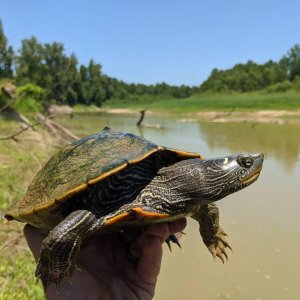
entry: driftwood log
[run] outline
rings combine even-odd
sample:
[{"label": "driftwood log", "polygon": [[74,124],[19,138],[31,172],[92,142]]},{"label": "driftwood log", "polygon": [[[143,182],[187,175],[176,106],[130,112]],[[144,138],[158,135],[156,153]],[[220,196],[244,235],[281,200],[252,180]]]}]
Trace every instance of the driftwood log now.
[{"label": "driftwood log", "polygon": [[[69,141],[73,141],[79,139],[79,137],[63,126],[54,121],[53,118],[56,115],[51,115],[47,117],[40,113],[38,113],[37,116],[38,120],[42,123],[44,124],[44,125],[48,130],[51,133],[55,136],[56,136],[60,137]],[[61,115],[63,114],[58,114]]]}]

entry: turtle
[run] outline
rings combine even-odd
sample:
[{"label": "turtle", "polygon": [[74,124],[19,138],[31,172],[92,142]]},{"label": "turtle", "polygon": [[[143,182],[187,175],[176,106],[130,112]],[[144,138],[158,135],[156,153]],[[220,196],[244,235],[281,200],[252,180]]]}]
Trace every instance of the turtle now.
[{"label": "turtle", "polygon": [[[227,257],[226,248],[231,248],[226,238],[226,234],[219,224],[219,212],[215,202],[232,193],[247,187],[257,179],[261,171],[264,157],[262,153],[242,153],[207,160],[198,153],[184,151],[158,145],[142,137],[129,133],[122,132],[106,126],[103,130],[69,144],[55,154],[36,175],[29,186],[26,194],[22,199],[4,212],[5,222],[16,220],[50,232],[43,242],[35,274],[37,278],[42,280],[44,288],[53,283],[58,284],[65,276],[70,277],[76,265],[78,253],[83,242],[87,237],[95,233],[103,233],[115,231],[121,231],[130,226],[144,226],[156,222],[167,222],[189,216],[198,221],[200,233],[205,244],[214,257],[219,257],[223,261]],[[176,236],[171,235],[167,241],[178,243]]]}]

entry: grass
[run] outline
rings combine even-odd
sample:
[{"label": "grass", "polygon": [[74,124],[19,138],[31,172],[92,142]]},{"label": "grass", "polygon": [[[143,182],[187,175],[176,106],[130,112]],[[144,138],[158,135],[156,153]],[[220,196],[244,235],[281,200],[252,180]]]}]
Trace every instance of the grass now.
[{"label": "grass", "polygon": [[81,104],[77,104],[73,106],[73,112],[75,113],[79,113],[83,112],[85,113],[99,111],[99,108],[97,106],[93,105],[89,105],[89,106]]},{"label": "grass", "polygon": [[[32,256],[27,247],[22,231],[24,224],[16,222],[12,222],[6,225],[0,223],[0,300],[37,299],[43,299],[43,290],[41,284],[35,284],[35,278],[34,274],[36,265]],[[53,149],[52,147],[46,147],[42,144],[36,143],[26,140],[26,133],[19,137],[25,140],[18,142],[11,140],[0,141],[0,212],[2,210],[25,194],[26,188],[33,177],[40,167],[42,163],[46,161]],[[16,123],[0,117],[0,136],[7,136],[9,133],[16,132],[19,128]],[[39,133],[44,134],[40,128]]]},{"label": "grass", "polygon": [[294,91],[287,91],[289,92],[275,93],[260,92],[244,93],[220,94],[208,94],[194,95],[189,98],[182,99],[166,98],[159,99],[142,97],[138,99],[128,100],[113,100],[107,101],[102,108],[121,108],[136,109],[147,108],[156,111],[162,111],[180,113],[188,113],[202,111],[229,111],[233,110],[240,111],[269,110],[295,110],[300,109],[300,92]]}]

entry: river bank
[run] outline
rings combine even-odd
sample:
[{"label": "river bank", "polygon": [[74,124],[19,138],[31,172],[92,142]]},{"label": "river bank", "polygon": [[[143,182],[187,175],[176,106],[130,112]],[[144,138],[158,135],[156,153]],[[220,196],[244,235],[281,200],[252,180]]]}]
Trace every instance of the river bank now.
[{"label": "river bank", "polygon": [[[291,111],[287,110],[260,110],[256,111],[214,111],[202,111],[186,113],[179,114],[180,120],[183,122],[191,122],[199,120],[205,120],[213,122],[223,123],[230,122],[246,122],[263,123],[282,124],[291,123],[296,124],[300,123],[300,110]],[[135,109],[123,108],[103,108],[96,111],[101,112],[113,114],[136,114],[138,117],[139,110]],[[152,115],[168,115],[173,113],[164,112],[160,112],[155,110],[147,110],[147,114]]]},{"label": "river bank", "polygon": [[291,123],[298,123],[300,114],[300,93],[296,91],[289,91],[291,92],[273,93],[260,92],[244,93],[212,94],[201,94],[182,99],[168,98],[157,98],[155,97],[149,98],[142,97],[128,100],[124,99],[110,100],[104,103],[103,107],[76,105],[73,107],[74,113],[103,112],[117,114],[137,114],[141,110],[147,109],[147,115],[173,114],[186,121],[191,121],[201,119],[216,122],[247,122],[270,123],[280,124]]}]

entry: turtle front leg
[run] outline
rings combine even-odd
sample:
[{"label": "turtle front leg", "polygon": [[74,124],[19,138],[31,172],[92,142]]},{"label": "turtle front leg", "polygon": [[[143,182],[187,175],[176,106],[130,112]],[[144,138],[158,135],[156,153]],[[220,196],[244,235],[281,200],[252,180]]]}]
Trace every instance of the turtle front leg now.
[{"label": "turtle front leg", "polygon": [[192,216],[192,218],[199,222],[199,230],[202,237],[204,243],[212,254],[215,260],[217,255],[222,261],[224,264],[224,258],[229,259],[225,250],[227,248],[232,249],[226,239],[227,234],[223,230],[219,225],[219,210],[215,204],[208,204],[206,205],[201,205],[198,211],[195,212]]},{"label": "turtle front leg", "polygon": [[103,222],[101,219],[97,219],[93,213],[85,210],[79,210],[73,212],[55,227],[43,241],[39,259],[36,271],[36,275],[37,279],[41,279],[45,290],[50,283],[55,283],[57,287],[61,280],[66,276],[70,279],[77,262],[77,256],[83,240],[88,236],[100,228]]}]

